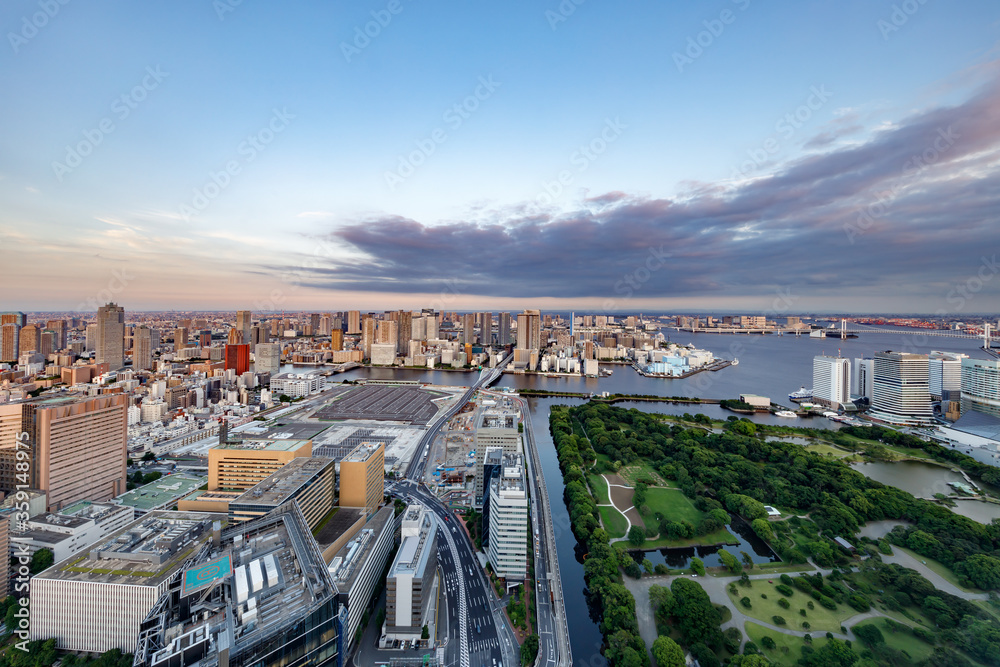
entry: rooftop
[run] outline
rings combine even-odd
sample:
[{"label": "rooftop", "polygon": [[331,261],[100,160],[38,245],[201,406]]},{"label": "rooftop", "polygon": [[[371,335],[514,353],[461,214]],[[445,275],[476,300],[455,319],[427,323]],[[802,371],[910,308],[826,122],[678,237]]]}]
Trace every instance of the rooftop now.
[{"label": "rooftop", "polygon": [[329,566],[329,571],[340,591],[349,591],[361,570],[360,565],[365,562],[386,526],[394,519],[394,510],[392,506],[388,505],[375,514],[368,522],[358,535],[348,542],[334,557]]},{"label": "rooftop", "polygon": [[148,511],[160,508],[173,503],[190,493],[207,482],[207,478],[175,474],[165,476],[118,496],[116,500],[124,505],[129,505],[141,511]]},{"label": "rooftop", "polygon": [[300,448],[311,444],[311,440],[304,440],[278,437],[280,438],[256,439],[249,439],[238,441],[231,441],[212,449],[245,450],[274,451],[294,451]]},{"label": "rooftop", "polygon": [[379,448],[385,445],[380,442],[363,442],[349,454],[341,460],[344,462],[363,462],[368,460]]},{"label": "rooftop", "polygon": [[211,537],[213,521],[226,522],[225,514],[155,511],[147,514],[90,548],[88,553],[74,555],[56,564],[37,576],[42,578],[125,585],[156,586],[172,576],[188,557]]},{"label": "rooftop", "polygon": [[300,457],[294,459],[232,501],[232,503],[271,505],[277,506],[283,503],[325,470],[335,463],[333,459],[325,458]]}]

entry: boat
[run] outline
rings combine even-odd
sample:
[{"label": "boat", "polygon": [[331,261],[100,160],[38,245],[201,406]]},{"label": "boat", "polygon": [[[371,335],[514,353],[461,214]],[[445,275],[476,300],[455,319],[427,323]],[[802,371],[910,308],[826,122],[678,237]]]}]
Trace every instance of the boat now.
[{"label": "boat", "polygon": [[812,389],[806,389],[803,385],[799,390],[789,394],[788,398],[792,401],[797,402],[810,399],[813,397],[813,393]]},{"label": "boat", "polygon": [[732,360],[730,365],[733,366],[740,364],[738,358],[733,357],[735,358]]},{"label": "boat", "polygon": [[774,413],[776,417],[791,418],[797,418],[797,416],[794,412],[787,410],[782,410]]}]

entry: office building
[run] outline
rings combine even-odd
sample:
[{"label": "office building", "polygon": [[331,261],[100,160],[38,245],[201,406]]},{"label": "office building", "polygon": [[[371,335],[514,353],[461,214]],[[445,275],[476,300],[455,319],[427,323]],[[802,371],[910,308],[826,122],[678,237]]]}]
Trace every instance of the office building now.
[{"label": "office building", "polygon": [[498,474],[491,480],[489,490],[489,539],[487,550],[489,561],[498,577],[506,580],[508,587],[521,584],[527,575],[528,523],[528,501],[523,463],[519,454],[508,454],[503,457],[502,466]]},{"label": "office building", "polygon": [[20,326],[12,322],[0,325],[0,363],[16,363],[19,355],[19,338]]},{"label": "office building", "polygon": [[480,326],[480,341],[483,346],[491,346],[493,339],[492,333],[493,329],[493,319],[492,312],[483,312],[479,314]]},{"label": "office building", "polygon": [[239,334],[239,344],[251,344],[252,313],[248,310],[240,310],[236,312],[236,329]]},{"label": "office building", "polygon": [[409,505],[401,517],[400,545],[389,572],[387,583],[386,619],[383,634],[387,640],[411,640],[420,637],[422,628],[429,620],[428,610],[432,599],[431,593],[437,569],[437,524],[430,512],[419,505]]},{"label": "office building", "polygon": [[273,397],[279,397],[283,395],[293,398],[308,396],[319,392],[323,386],[324,378],[316,374],[303,374],[283,373],[271,377],[269,387]]},{"label": "office building", "polygon": [[497,329],[498,333],[497,340],[497,345],[503,347],[511,344],[511,314],[508,312],[500,312],[498,315],[498,324]]},{"label": "office building", "polygon": [[933,419],[929,389],[928,359],[927,355],[887,351],[874,354],[873,371],[873,394],[871,404],[871,417],[894,424],[909,425],[918,425],[930,423]]},{"label": "office building", "polygon": [[394,364],[396,359],[397,345],[393,343],[377,343],[370,346],[371,365],[375,365],[390,366]]},{"label": "office building", "polygon": [[385,442],[363,442],[339,462],[340,493],[339,504],[344,507],[364,508],[369,515],[374,513],[384,500],[384,456]]},{"label": "office building", "polygon": [[281,348],[279,343],[260,343],[256,345],[254,352],[254,369],[256,373],[261,374],[267,373],[274,377],[279,373]]},{"label": "office building", "polygon": [[14,324],[20,327],[27,325],[27,317],[25,313],[18,311],[9,311],[0,313],[0,326],[7,324]]},{"label": "office building", "polygon": [[361,318],[360,311],[353,310],[348,312],[347,317],[347,335],[357,335],[361,333]]},{"label": "office building", "polygon": [[471,345],[476,343],[475,327],[476,317],[475,313],[467,313],[462,316],[462,335],[461,342],[465,345]]},{"label": "office building", "polygon": [[331,340],[330,347],[331,351],[339,351],[343,350],[344,340],[344,333],[340,328],[331,330]]},{"label": "office building", "polygon": [[929,389],[932,400],[940,400],[951,392],[958,394],[961,390],[962,368],[962,359],[969,357],[965,354],[936,351],[932,351],[928,356]]},{"label": "office building", "polygon": [[291,501],[296,502],[310,530],[315,529],[334,507],[335,493],[335,460],[328,458],[300,457],[292,460],[235,499],[228,502],[228,516],[232,523],[256,519]]},{"label": "office building", "polygon": [[370,359],[371,355],[371,346],[377,342],[376,333],[377,322],[372,316],[366,316],[363,320],[361,326],[361,346],[365,359]]},{"label": "office building", "polygon": [[504,454],[502,448],[490,447],[484,452],[483,475],[484,493],[481,516],[481,542],[488,551],[490,521],[489,517],[490,509],[490,495],[489,491],[492,481],[502,475]]},{"label": "office building", "polygon": [[40,330],[38,326],[34,324],[28,324],[21,328],[19,334],[19,345],[18,350],[20,355],[32,352],[40,352]]},{"label": "office building", "polygon": [[[12,460],[16,449],[15,433],[27,432],[32,446],[31,487],[47,492],[48,510],[57,511],[66,505],[79,500],[107,501],[124,492],[126,483],[127,397],[120,393],[85,398],[62,396],[44,397],[16,404],[0,405],[0,452],[3,456],[5,469]],[[11,464],[10,471],[4,470],[0,477],[6,493],[18,487]]]},{"label": "office building", "polygon": [[86,548],[95,542],[133,522],[134,512],[132,507],[109,503],[92,503],[88,501],[82,501],[66,508],[60,513],[44,513],[19,523],[24,527],[11,535],[31,554],[44,547],[52,551],[55,563],[64,560]]},{"label": "office building", "polygon": [[152,511],[172,509],[180,500],[205,484],[205,477],[181,473],[176,473],[165,476],[121,494],[116,498],[114,502],[133,508],[136,518]]},{"label": "office building", "polygon": [[850,403],[851,376],[849,359],[819,355],[814,357],[813,364],[813,401],[821,405],[837,408],[844,404]]},{"label": "office building", "polygon": [[872,358],[855,358],[854,371],[852,382],[852,389],[853,393],[863,398],[871,399],[873,395],[874,369],[874,362]]},{"label": "office building", "polygon": [[511,410],[504,410],[484,409],[479,412],[476,418],[474,440],[476,455],[475,480],[475,505],[482,506],[484,496],[484,462],[486,450],[490,448],[500,448],[505,454],[512,454],[521,452],[521,443],[518,428],[519,415],[517,411]]},{"label": "office building", "polygon": [[338,590],[340,604],[347,609],[347,622],[344,635],[352,647],[357,630],[363,618],[376,601],[374,596],[384,583],[388,559],[395,542],[395,526],[394,508],[390,505],[383,508],[368,521],[360,532],[336,553],[329,565],[328,570]]},{"label": "office building", "polygon": [[312,440],[280,439],[230,441],[208,450],[208,490],[248,490],[297,457],[310,457],[312,450]]},{"label": "office building", "polygon": [[44,329],[51,331],[55,334],[54,351],[59,351],[65,349],[67,346],[67,324],[66,320],[48,320]]},{"label": "office building", "polygon": [[994,359],[984,360],[965,358],[960,361],[961,373],[961,407],[963,416],[970,411],[981,413],[995,417],[1000,417],[1000,360]]},{"label": "office building", "polygon": [[227,344],[225,348],[225,369],[231,369],[235,370],[237,375],[242,375],[250,370],[250,348],[249,344],[241,344],[235,345]]},{"label": "office building", "polygon": [[97,312],[95,349],[97,364],[106,363],[111,371],[115,371],[124,367],[124,309],[113,303],[108,303],[107,305],[99,307]]},{"label": "office building", "polygon": [[538,350],[542,348],[541,335],[541,318],[538,310],[526,310],[517,316],[517,349]]},{"label": "office building", "polygon": [[397,355],[405,355],[408,350],[409,343],[412,339],[413,315],[412,311],[400,310],[397,315],[397,322],[398,326],[397,337]]},{"label": "office building", "polygon": [[144,325],[140,325],[135,328],[133,335],[133,345],[132,368],[138,370],[152,370],[152,333],[150,328]]},{"label": "office building", "polygon": [[30,627],[32,640],[56,639],[57,649],[101,653],[115,648],[127,653],[135,651],[142,622],[191,555],[206,545],[212,537],[213,522],[225,520],[225,515],[154,512],[139,519],[94,545],[81,560],[77,554],[61,561],[32,578],[30,585]]}]

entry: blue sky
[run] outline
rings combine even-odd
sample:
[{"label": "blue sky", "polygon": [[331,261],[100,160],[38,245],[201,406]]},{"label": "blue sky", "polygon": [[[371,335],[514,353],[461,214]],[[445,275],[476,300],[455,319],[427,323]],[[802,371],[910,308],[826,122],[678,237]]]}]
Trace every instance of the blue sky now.
[{"label": "blue sky", "polygon": [[[984,250],[997,245],[997,99],[1000,7],[996,2],[878,1],[766,3],[756,0],[681,3],[533,2],[428,4],[415,1],[256,3],[234,0],[132,3],[15,0],[0,8],[0,84],[6,92],[0,127],[0,242],[5,248],[0,307],[30,310],[71,308],[112,292],[127,308],[384,308],[422,305],[617,309],[717,307],[765,310],[780,290],[795,292],[801,310],[950,310],[949,293],[979,272]],[[903,174],[906,157],[924,152],[947,125],[963,126],[926,167]],[[1000,309],[999,282],[987,280],[962,307],[978,312]],[[893,201],[859,223],[858,215],[891,190]],[[667,258],[644,273],[651,247]]]}]

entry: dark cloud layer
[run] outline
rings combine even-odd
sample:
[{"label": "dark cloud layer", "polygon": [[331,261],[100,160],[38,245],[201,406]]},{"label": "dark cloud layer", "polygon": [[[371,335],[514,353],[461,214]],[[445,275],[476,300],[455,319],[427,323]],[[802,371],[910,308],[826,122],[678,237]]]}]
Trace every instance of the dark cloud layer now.
[{"label": "dark cloud layer", "polygon": [[[676,199],[656,199],[612,192],[584,200],[576,212],[527,215],[524,207],[509,209],[499,222],[455,222],[431,225],[391,215],[338,226],[324,240],[353,247],[363,256],[356,261],[320,267],[308,273],[307,283],[324,288],[400,293],[439,292],[449,279],[467,294],[514,297],[605,297],[623,294],[629,279],[640,284],[643,298],[709,295],[753,295],[791,286],[814,296],[840,294],[941,295],[941,290],[976,273],[982,257],[997,251],[1000,239],[1000,82],[998,78],[960,105],[926,111],[878,133],[864,143],[798,159],[771,176],[737,184],[696,184]],[[857,128],[847,122],[810,142],[815,147],[834,145],[839,136],[857,132]]]}]

